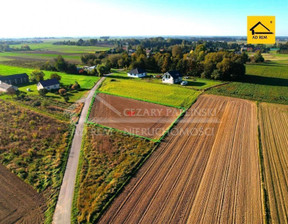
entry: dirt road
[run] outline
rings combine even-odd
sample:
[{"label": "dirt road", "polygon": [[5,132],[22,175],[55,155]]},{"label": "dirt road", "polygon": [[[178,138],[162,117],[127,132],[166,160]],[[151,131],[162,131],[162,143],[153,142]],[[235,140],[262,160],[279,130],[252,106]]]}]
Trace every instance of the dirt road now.
[{"label": "dirt road", "polygon": [[263,217],[260,174],[258,157],[257,122],[256,104],[245,100],[217,96],[203,95],[197,101],[187,112],[182,121],[174,128],[166,139],[140,170],[123,191],[115,200],[101,219],[99,223],[263,223]]},{"label": "dirt road", "polygon": [[95,92],[104,80],[105,78],[103,76],[91,90],[88,96],[85,100],[85,104],[82,111],[79,121],[78,125],[77,125],[71,148],[66,169],[58,200],[55,212],[53,218],[53,224],[67,224],[71,222],[71,215],[72,203],[74,194],[74,190],[78,165],[81,147],[84,126],[85,122],[92,99]]}]

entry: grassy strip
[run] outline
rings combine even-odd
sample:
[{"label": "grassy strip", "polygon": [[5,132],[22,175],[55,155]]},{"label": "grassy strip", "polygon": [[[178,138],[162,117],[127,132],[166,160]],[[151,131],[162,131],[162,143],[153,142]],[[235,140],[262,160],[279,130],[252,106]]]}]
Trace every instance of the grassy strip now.
[{"label": "grassy strip", "polygon": [[179,106],[175,106],[162,103],[153,101],[145,100],[137,98],[129,97],[117,94],[113,94],[108,92],[102,91],[98,91],[97,89],[97,93],[101,93],[109,95],[121,97],[125,98],[132,99],[140,101],[149,103],[158,104],[164,106],[175,108],[180,109],[186,109],[186,108]]},{"label": "grassy strip", "polygon": [[140,138],[145,139],[149,141],[155,142],[159,142],[159,140],[157,139],[153,139],[146,137],[138,135],[128,132],[118,129],[109,127],[107,126],[96,123],[95,123],[88,121],[85,123],[97,126],[102,128],[111,130],[117,132],[131,136]]},{"label": "grassy strip", "polygon": [[98,222],[100,218],[109,207],[113,201],[123,190],[125,186],[129,183],[131,179],[139,170],[143,165],[150,157],[155,150],[157,149],[160,144],[158,143],[156,143],[156,144],[152,150],[148,153],[146,157],[142,159],[139,163],[133,170],[130,175],[123,183],[118,189],[115,193],[108,201],[103,207],[103,208],[100,214],[95,218],[96,222]]},{"label": "grassy strip", "polygon": [[[259,123],[258,124],[258,136],[259,152],[260,170],[261,181],[262,189],[262,194],[264,206],[264,209],[265,223],[269,224],[270,222],[271,224],[271,219],[270,210],[268,194],[266,187],[265,180],[265,168],[264,164],[263,151],[261,137],[261,129]],[[259,122],[259,102],[257,102],[257,119]]]},{"label": "grassy strip", "polygon": [[175,120],[166,130],[163,135],[162,135],[158,141],[159,142],[161,142],[168,134],[173,127],[179,122],[180,118],[182,118],[185,114],[187,110],[186,109],[182,111],[182,112]]},{"label": "grassy strip", "polygon": [[69,139],[66,152],[65,153],[63,156],[63,158],[61,170],[59,174],[60,178],[58,179],[57,188],[57,194],[55,194],[51,197],[49,201],[47,210],[45,212],[45,219],[44,223],[47,224],[53,223],[52,222],[54,213],[58,199],[60,191],[61,186],[63,181],[64,175],[66,168],[68,159],[68,155],[69,155],[72,142],[76,128],[76,126],[75,125],[71,125],[71,131],[69,137]]},{"label": "grassy strip", "polygon": [[[128,184],[131,179],[138,171],[147,160],[158,147],[160,145],[158,141],[154,144],[154,146],[139,162],[132,170],[126,180],[124,180],[120,187],[116,190],[115,194],[112,195],[102,208],[101,212],[97,213],[95,216],[94,221],[97,222],[103,214],[108,208],[114,199],[123,191],[124,187]],[[75,186],[73,202],[71,222],[76,224],[77,222],[77,216],[79,213],[79,211],[77,207],[77,202],[79,194],[80,186],[80,175],[82,167],[83,162],[85,157],[83,151],[84,150],[81,150],[79,165],[78,167],[77,174],[76,186]],[[118,130],[92,123],[87,123],[94,126],[104,128],[115,131],[119,131]],[[83,140],[81,149],[84,149],[83,148],[85,143]],[[142,137],[140,136],[140,138],[144,138]],[[148,138],[145,139],[149,140]]]},{"label": "grassy strip", "polygon": [[93,97],[89,106],[88,112],[85,120],[86,124],[88,122],[91,111],[93,107],[94,102],[97,95],[97,91],[96,91]]},{"label": "grassy strip", "polygon": [[[81,149],[80,154],[79,161],[77,169],[76,183],[75,184],[74,192],[72,205],[71,218],[71,223],[77,223],[77,217],[79,213],[79,211],[77,205],[78,198],[79,194],[80,186],[80,176],[83,163],[85,157],[84,156],[83,148],[84,146],[85,141],[82,138]],[[87,130],[87,126],[85,124],[83,135],[84,137]]]}]

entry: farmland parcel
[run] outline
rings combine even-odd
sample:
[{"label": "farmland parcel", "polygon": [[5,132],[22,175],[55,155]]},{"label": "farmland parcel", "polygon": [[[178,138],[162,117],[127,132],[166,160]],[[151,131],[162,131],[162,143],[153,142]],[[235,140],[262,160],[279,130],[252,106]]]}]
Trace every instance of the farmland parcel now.
[{"label": "farmland parcel", "polygon": [[89,121],[106,126],[122,130],[133,134],[156,139],[160,138],[163,134],[168,128],[176,119],[181,113],[180,109],[169,107],[164,106],[146,102],[143,102],[131,99],[110,95],[100,93],[96,97],[90,114]]},{"label": "farmland parcel", "polygon": [[262,149],[264,161],[264,167],[265,181],[269,202],[270,216],[272,223],[286,223],[288,219],[288,178],[288,134],[287,130],[288,124],[288,106],[264,103],[261,103],[259,112],[260,122]]},{"label": "farmland parcel", "polygon": [[[45,213],[46,222],[50,223],[56,202],[65,167],[69,145],[71,132],[69,124],[28,110],[7,102],[0,100],[0,162],[43,195],[47,209]],[[4,186],[0,185],[0,192],[4,191]],[[21,194],[15,197],[21,197]],[[13,206],[9,209],[13,210]]]},{"label": "farmland parcel", "polygon": [[[225,223],[263,223],[263,211],[261,191],[260,168],[258,156],[257,123],[256,104],[245,100],[214,96],[204,95],[189,109],[181,122],[173,129],[168,137],[153,154],[140,170],[137,175],[127,186],[124,191],[114,202],[101,219],[99,223]],[[210,113],[202,112],[212,109],[216,110]]]},{"label": "farmland parcel", "polygon": [[13,223],[30,223],[39,224],[43,223],[44,219],[44,215],[45,203],[44,198],[35,190],[30,186],[22,181],[21,179],[11,172],[0,163],[0,175],[1,179],[0,186],[0,223],[4,223],[8,224]]}]

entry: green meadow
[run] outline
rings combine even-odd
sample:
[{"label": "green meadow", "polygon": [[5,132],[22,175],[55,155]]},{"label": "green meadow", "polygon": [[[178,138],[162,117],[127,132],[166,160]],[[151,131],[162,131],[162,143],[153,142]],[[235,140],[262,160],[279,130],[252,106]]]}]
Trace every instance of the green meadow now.
[{"label": "green meadow", "polygon": [[[241,82],[233,82],[226,85],[214,88],[208,91],[211,94],[222,95],[236,97],[253,100],[273,103],[288,104],[288,55],[271,54],[269,54],[268,60],[266,56],[265,59],[269,61],[259,64],[246,64],[246,75],[245,79]],[[271,60],[272,56],[275,60]]]},{"label": "green meadow", "polygon": [[[56,73],[61,76],[61,81],[60,81],[63,85],[67,85],[74,84],[76,80],[80,85],[82,89],[83,90],[77,91],[72,92],[74,93],[69,93],[70,102],[74,102],[81,98],[88,90],[92,88],[99,79],[99,77],[95,76],[93,76],[75,75],[58,72]],[[9,75],[23,73],[27,73],[29,76],[33,70],[34,69],[16,67],[12,66],[2,65],[0,65],[0,75]],[[38,95],[37,87],[36,84],[27,84],[29,85],[21,86],[19,90],[27,93],[27,95]],[[55,99],[63,101],[63,100],[60,96],[53,93],[48,93],[47,96],[55,98]],[[44,79],[49,79],[51,74],[56,72],[48,71],[42,71],[46,74],[45,75]],[[30,92],[27,91],[28,87],[32,91]]]},{"label": "green meadow", "polygon": [[201,92],[188,88],[177,85],[160,84],[158,80],[152,79],[156,82],[150,81],[147,79],[136,79],[127,77],[126,73],[122,72],[123,73],[114,73],[104,81],[99,91],[110,94],[122,96],[156,103],[166,105],[177,107],[182,107],[187,108],[196,100],[198,96]]},{"label": "green meadow", "polygon": [[[62,45],[54,45],[53,42],[60,41],[62,39],[58,39],[54,40],[46,40],[42,43],[32,43],[28,44],[32,51],[22,51],[4,52],[0,52],[0,62],[5,62],[5,64],[14,65],[13,61],[34,61],[35,64],[38,61],[46,61],[51,60],[61,54],[65,59],[70,61],[76,63],[80,64],[81,62],[80,58],[82,54],[90,53],[94,53],[97,51],[106,51],[110,49],[110,47],[96,46],[84,46]],[[9,46],[13,48],[20,48],[23,44],[11,45]],[[77,40],[72,40],[75,41]]]}]

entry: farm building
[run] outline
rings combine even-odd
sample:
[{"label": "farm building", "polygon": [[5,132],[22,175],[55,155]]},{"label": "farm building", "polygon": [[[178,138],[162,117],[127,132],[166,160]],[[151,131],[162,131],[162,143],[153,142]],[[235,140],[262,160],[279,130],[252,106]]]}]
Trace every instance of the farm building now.
[{"label": "farm building", "polygon": [[182,74],[181,74],[177,71],[171,71],[167,72],[163,75],[162,80],[163,83],[167,83],[171,84],[180,83],[182,80]]},{"label": "farm building", "polygon": [[0,82],[0,92],[7,92],[5,93],[14,91],[18,90],[18,88],[9,84],[5,83],[1,81]]},{"label": "farm building", "polygon": [[130,77],[139,78],[145,77],[147,74],[145,70],[140,68],[137,68],[133,69],[129,72],[126,74]]},{"label": "farm building", "polygon": [[37,85],[37,90],[46,89],[46,90],[50,90],[59,89],[60,88],[60,84],[58,80],[56,79],[47,79],[49,80],[44,80],[39,82]]},{"label": "farm building", "polygon": [[29,83],[29,78],[27,74],[25,73],[21,74],[18,74],[6,76],[0,76],[0,81],[7,84],[14,85],[20,85],[24,84]]}]

